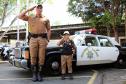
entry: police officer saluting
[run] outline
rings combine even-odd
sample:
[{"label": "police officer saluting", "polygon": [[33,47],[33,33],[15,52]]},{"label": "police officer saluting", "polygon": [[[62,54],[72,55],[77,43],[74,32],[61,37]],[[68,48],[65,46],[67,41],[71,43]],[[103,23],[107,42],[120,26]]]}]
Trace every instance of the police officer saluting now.
[{"label": "police officer saluting", "polygon": [[63,34],[63,38],[60,40],[58,44],[59,46],[62,45],[63,49],[62,48],[61,62],[61,75],[62,73],[61,79],[64,80],[65,79],[66,69],[66,65],[68,69],[68,75],[70,79],[73,79],[72,72],[72,61],[73,55],[75,52],[75,46],[73,41],[69,38],[70,34],[68,31],[65,31]]},{"label": "police officer saluting", "polygon": [[[31,68],[33,75],[32,79],[34,82],[38,80],[38,81],[42,81],[43,80],[41,72],[42,72],[45,59],[45,50],[47,46],[49,39],[50,41],[51,31],[50,23],[49,19],[47,19],[43,14],[42,16],[42,12],[43,6],[40,4],[38,5],[28,9],[21,13],[20,13],[18,17],[23,20],[26,21],[28,21],[28,25],[30,30],[29,29],[30,35],[30,41],[29,45],[30,49],[31,65]],[[30,16],[26,15],[29,12],[35,9],[35,15]],[[37,60],[38,57],[38,62]],[[37,65],[38,64],[40,65]]]}]

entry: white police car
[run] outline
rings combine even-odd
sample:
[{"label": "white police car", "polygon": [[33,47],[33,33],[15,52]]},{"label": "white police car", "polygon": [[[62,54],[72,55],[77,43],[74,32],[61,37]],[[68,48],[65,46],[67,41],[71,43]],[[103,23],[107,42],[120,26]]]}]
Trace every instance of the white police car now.
[{"label": "white police car", "polygon": [[73,39],[75,43],[77,50],[76,48],[77,52],[76,50],[77,61],[77,65],[87,65],[98,64],[107,63],[111,63],[117,61],[119,54],[119,50],[116,46],[115,48],[115,44],[112,43],[115,43],[111,41],[113,40],[109,40],[112,38],[105,36],[100,35],[86,34],[80,34],[82,35],[78,34],[80,35],[75,35],[75,38]]},{"label": "white police car", "polygon": [[[73,64],[76,68],[76,66],[89,65],[100,64],[111,63],[115,63],[116,66],[121,67],[126,64],[126,53],[125,55],[126,49],[122,49],[117,42],[110,37],[101,35],[91,34],[85,34],[81,33],[81,34],[76,33],[75,35],[71,36],[71,38],[74,42],[76,46],[76,52],[73,56]],[[60,65],[61,49],[63,48],[56,45],[55,46],[48,46],[46,52],[45,65],[44,65],[47,70],[43,70],[45,71],[53,73],[53,74],[58,72],[59,74],[60,72]],[[28,46],[23,46],[25,47],[19,47],[15,48],[15,56],[10,58],[14,58],[9,60],[11,60],[10,63],[17,67],[25,68],[30,68],[30,54],[28,54],[29,48]],[[57,44],[58,39],[56,42],[55,40],[55,44]],[[51,40],[50,43],[48,44],[51,44]],[[54,45],[54,42],[53,43]]]}]

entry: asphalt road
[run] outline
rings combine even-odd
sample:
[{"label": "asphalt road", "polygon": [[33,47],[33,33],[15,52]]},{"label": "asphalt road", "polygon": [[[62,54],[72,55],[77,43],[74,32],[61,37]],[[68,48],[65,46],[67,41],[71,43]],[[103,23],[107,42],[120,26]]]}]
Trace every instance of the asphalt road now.
[{"label": "asphalt road", "polygon": [[112,66],[114,65],[101,65],[101,66],[94,69],[99,72],[98,73],[98,74],[95,80],[94,84],[126,84],[126,69],[119,69]]},{"label": "asphalt road", "polygon": [[110,69],[99,70],[99,74],[95,80],[96,83],[93,84],[126,84],[126,69],[122,69],[108,68]]},{"label": "asphalt road", "polygon": [[117,69],[112,66],[105,65],[99,66],[90,66],[92,67],[88,66],[90,67],[85,66],[86,68],[79,67],[79,68],[76,72],[75,70],[73,74],[74,76],[74,80],[69,80],[67,76],[66,79],[67,80],[62,80],[61,81],[60,76],[44,76],[44,81],[42,82],[32,82],[31,79],[31,72],[28,70],[26,70],[19,68],[13,66],[7,62],[5,63],[0,63],[0,84],[126,84],[126,69]]},{"label": "asphalt road", "polygon": [[[15,67],[8,63],[1,63],[0,66],[0,84],[41,84],[41,82],[32,82],[31,79],[31,72],[29,70],[25,70],[20,68]],[[86,70],[82,71],[82,70],[79,72],[80,71],[74,72],[74,80],[69,80],[68,76],[67,78],[66,76],[66,80],[62,80],[61,81],[60,76],[45,76],[44,79],[43,84],[87,84],[90,80],[92,77],[94,73],[94,71],[90,70]]]}]

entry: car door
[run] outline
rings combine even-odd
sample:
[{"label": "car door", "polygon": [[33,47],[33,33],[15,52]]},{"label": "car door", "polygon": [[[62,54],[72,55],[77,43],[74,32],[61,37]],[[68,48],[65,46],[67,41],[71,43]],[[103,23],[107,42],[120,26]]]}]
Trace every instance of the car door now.
[{"label": "car door", "polygon": [[104,37],[101,36],[101,38],[99,35],[98,40],[100,44],[100,45],[101,46],[96,49],[100,51],[99,52],[100,58],[99,58],[102,63],[110,63],[116,61],[118,57],[119,53],[119,51],[117,47],[115,47],[109,39],[110,38]]},{"label": "car door", "polygon": [[94,36],[86,36],[82,39],[85,40],[83,42],[85,43],[81,43],[84,45],[81,45],[77,46],[77,65],[86,65],[97,64],[100,62],[97,60],[100,60],[99,50],[97,50],[99,46],[99,44],[97,38]]},{"label": "car door", "polygon": [[91,36],[87,36],[83,39],[85,40],[85,45],[83,46],[77,46],[77,65],[86,65],[99,64],[106,63],[110,63],[117,60],[117,58],[119,54],[119,50],[110,42],[108,38],[104,37]]}]

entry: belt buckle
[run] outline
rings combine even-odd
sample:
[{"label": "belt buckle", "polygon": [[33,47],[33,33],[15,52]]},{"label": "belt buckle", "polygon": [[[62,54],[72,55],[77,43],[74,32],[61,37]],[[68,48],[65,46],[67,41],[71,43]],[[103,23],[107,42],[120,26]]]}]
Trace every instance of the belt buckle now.
[{"label": "belt buckle", "polygon": [[36,37],[39,37],[39,34],[36,34]]},{"label": "belt buckle", "polygon": [[36,34],[36,37],[40,37],[40,34]]},{"label": "belt buckle", "polygon": [[37,34],[37,37],[41,37],[42,35],[41,34]]},{"label": "belt buckle", "polygon": [[38,37],[38,34],[33,34],[33,37],[36,38]]}]

